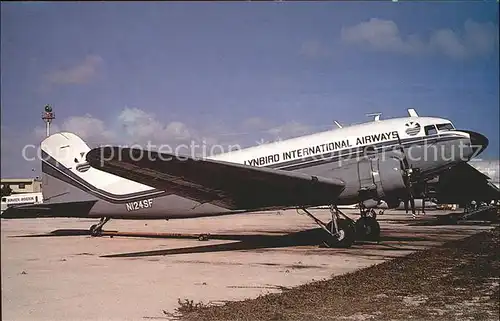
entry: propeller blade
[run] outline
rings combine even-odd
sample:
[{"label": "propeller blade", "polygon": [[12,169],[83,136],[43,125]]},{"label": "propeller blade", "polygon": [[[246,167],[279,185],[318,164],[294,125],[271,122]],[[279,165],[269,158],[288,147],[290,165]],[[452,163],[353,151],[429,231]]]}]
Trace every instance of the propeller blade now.
[{"label": "propeller blade", "polygon": [[398,133],[397,137],[398,143],[398,144],[402,154],[402,160],[405,168],[403,169],[407,170],[409,169],[409,165],[404,149],[402,145],[401,140]]},{"label": "propeller blade", "polygon": [[408,158],[407,160],[406,154],[402,145],[401,140],[398,133],[397,137],[399,148],[400,148],[402,155],[402,159],[404,174],[404,178],[403,176],[405,187],[406,185],[407,192],[407,196],[405,200],[405,210],[407,214],[408,212],[408,201],[410,202],[412,213],[415,214],[415,206],[414,197],[411,188],[411,184],[410,173],[411,169],[409,165]]}]

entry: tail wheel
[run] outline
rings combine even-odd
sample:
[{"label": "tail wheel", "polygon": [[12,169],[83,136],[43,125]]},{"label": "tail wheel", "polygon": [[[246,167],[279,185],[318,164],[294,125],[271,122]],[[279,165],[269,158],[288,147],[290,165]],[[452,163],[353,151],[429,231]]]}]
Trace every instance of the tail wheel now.
[{"label": "tail wheel", "polygon": [[356,221],[355,228],[357,237],[361,240],[367,240],[378,241],[380,238],[380,226],[378,222],[375,218],[371,217],[362,217]]},{"label": "tail wheel", "polygon": [[208,241],[209,239],[209,234],[200,234],[198,238],[199,241]]},{"label": "tail wheel", "polygon": [[[343,220],[338,219],[337,223],[339,230],[339,235],[336,237],[327,234],[324,243],[327,247],[347,248],[351,247],[355,240],[355,229],[353,225],[348,220],[342,219]],[[335,227],[332,221],[327,224],[327,228],[335,233]]]}]

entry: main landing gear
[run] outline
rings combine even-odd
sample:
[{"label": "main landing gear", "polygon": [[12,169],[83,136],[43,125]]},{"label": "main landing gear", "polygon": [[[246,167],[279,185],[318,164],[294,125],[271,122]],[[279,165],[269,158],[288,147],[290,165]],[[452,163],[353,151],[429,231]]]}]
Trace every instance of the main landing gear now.
[{"label": "main landing gear", "polygon": [[366,208],[360,204],[360,213],[361,217],[356,221],[355,226],[356,233],[357,239],[361,240],[370,241],[378,241],[380,238],[380,226],[376,218],[377,214],[373,208],[370,209]]},{"label": "main landing gear", "polygon": [[108,217],[103,217],[99,220],[101,221],[97,224],[92,225],[89,230],[90,230],[91,236],[97,237],[102,235],[102,227],[112,218]]},{"label": "main landing gear", "polygon": [[[355,240],[355,228],[352,220],[335,207],[330,205],[331,218],[333,219],[328,223],[326,224],[317,218],[304,208],[301,209],[310,217],[327,233],[323,242],[326,246],[331,247],[347,248],[351,247]],[[341,220],[340,216],[345,217]]]}]

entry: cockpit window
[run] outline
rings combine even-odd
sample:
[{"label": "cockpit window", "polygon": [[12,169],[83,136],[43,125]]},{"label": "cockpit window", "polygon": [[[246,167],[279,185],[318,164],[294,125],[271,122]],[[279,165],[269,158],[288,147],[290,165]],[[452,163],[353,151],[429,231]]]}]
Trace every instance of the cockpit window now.
[{"label": "cockpit window", "polygon": [[444,131],[453,130],[455,129],[453,125],[450,123],[444,123],[442,124],[438,124],[437,127],[439,131]]},{"label": "cockpit window", "polygon": [[435,126],[433,125],[429,125],[424,127],[425,133],[427,136],[432,135],[433,135],[437,134],[437,130]]}]

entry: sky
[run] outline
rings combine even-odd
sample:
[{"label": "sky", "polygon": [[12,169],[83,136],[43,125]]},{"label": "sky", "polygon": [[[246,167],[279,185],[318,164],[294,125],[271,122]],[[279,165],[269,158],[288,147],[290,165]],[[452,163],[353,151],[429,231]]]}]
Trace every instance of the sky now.
[{"label": "sky", "polygon": [[444,2],[247,2],[1,2],[1,177],[29,177],[40,175],[40,160],[27,161],[26,157],[35,157],[33,148],[23,157],[23,147],[40,144],[45,134],[41,113],[45,104],[52,104],[56,116],[51,131],[73,131],[92,146],[100,144],[146,144],[178,144],[193,140],[208,144],[238,144],[243,147],[332,128],[333,120],[348,124],[368,121],[366,113],[381,112],[383,118],[407,116],[407,108],[415,108],[420,116],[436,116],[451,119],[457,128],[477,131],[489,137],[490,145],[481,157],[488,159],[499,159],[499,83],[498,4],[494,1]]}]

